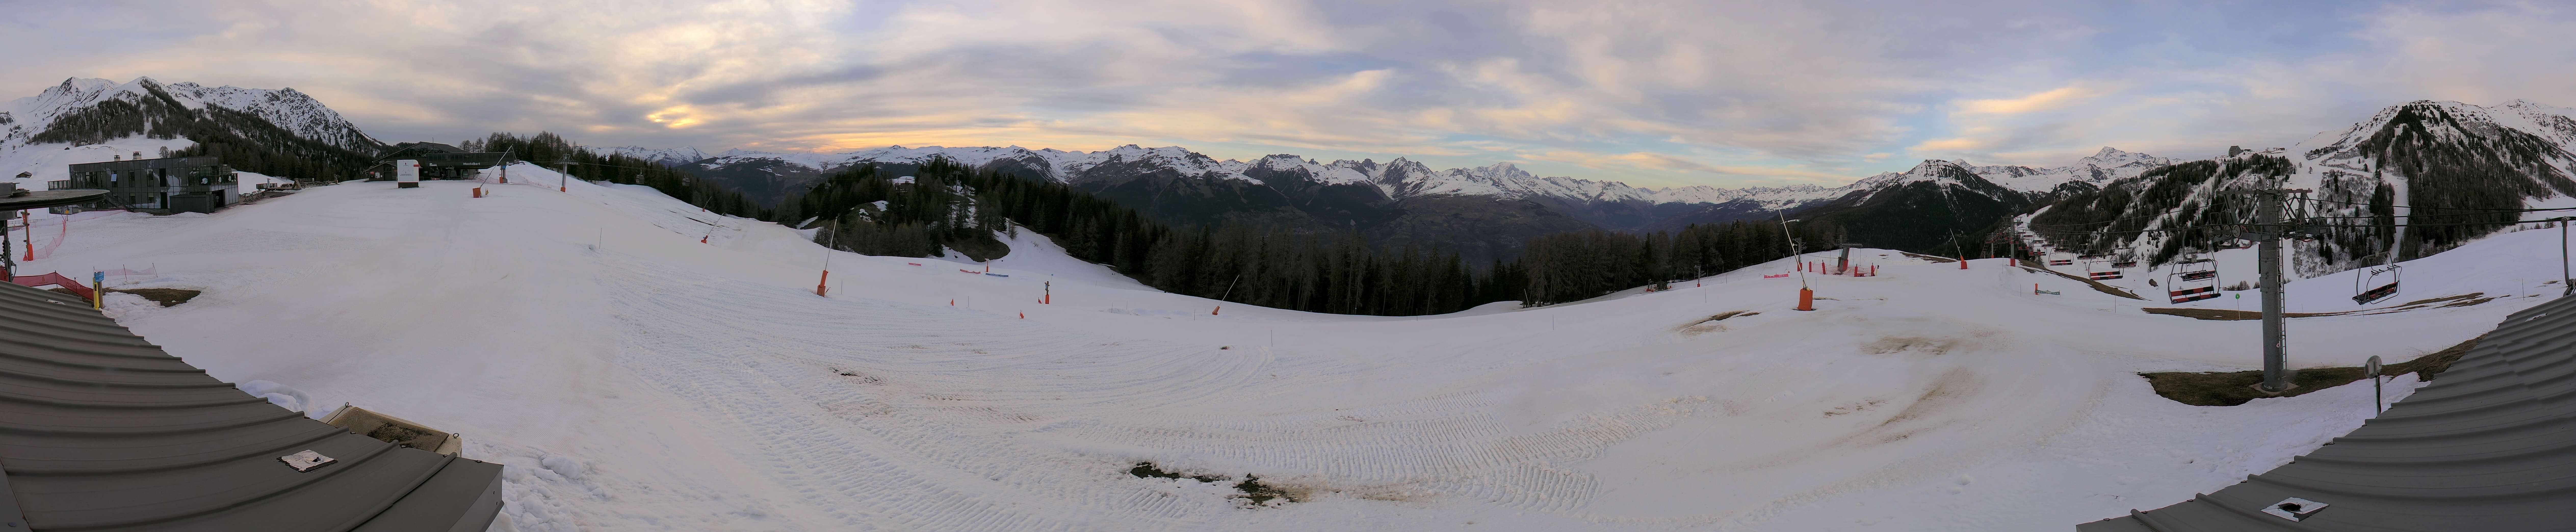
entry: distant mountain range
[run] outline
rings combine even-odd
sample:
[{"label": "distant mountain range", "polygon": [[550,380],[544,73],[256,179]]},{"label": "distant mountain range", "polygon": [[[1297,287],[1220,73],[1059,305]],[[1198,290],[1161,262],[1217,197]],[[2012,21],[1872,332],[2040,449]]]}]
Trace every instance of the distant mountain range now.
[{"label": "distant mountain range", "polygon": [[1961,188],[2016,207],[2138,174],[2173,160],[2106,147],[2068,166],[2045,168],[1929,160],[1910,171],[1882,173],[1838,187],[1808,186],[1733,188],[1702,187],[1641,188],[1614,181],[1535,176],[1507,162],[1478,167],[1435,169],[1411,159],[1322,161],[1284,153],[1251,160],[1221,160],[1184,148],[1127,146],[1090,152],[1016,147],[890,147],[833,153],[781,153],[734,150],[690,161],[703,152],[694,149],[600,148],[596,150],[661,161],[743,191],[757,200],[773,203],[799,193],[828,173],[868,163],[900,175],[937,156],[985,169],[1072,184],[1172,223],[1202,224],[1222,222],[1291,227],[1311,231],[1357,231],[1381,243],[1455,247],[1477,260],[1511,256],[1526,236],[1570,230],[1667,230],[1693,223],[1724,223],[1841,202],[1857,209],[1879,192],[1918,182],[1956,183],[1961,172],[1994,186]]},{"label": "distant mountain range", "polygon": [[[691,148],[589,147],[670,165],[772,205],[800,194],[827,173],[868,163],[898,177],[936,156],[988,170],[1066,183],[1176,225],[1239,223],[1317,232],[1356,233],[1380,244],[1455,248],[1474,261],[1509,258],[1529,236],[1575,230],[1650,231],[1780,216],[1803,219],[1813,238],[1923,251],[1946,247],[1954,235],[1979,236],[2015,214],[2033,212],[2057,220],[2142,220],[2179,211],[2214,212],[2212,191],[2260,176],[2315,187],[2320,198],[2347,203],[2332,211],[2354,217],[2395,216],[2354,205],[2397,205],[2396,214],[2419,208],[2515,208],[2576,197],[2575,110],[2516,100],[2493,107],[2427,100],[2391,106],[2344,130],[2324,132],[2293,147],[2187,162],[2106,147],[2064,166],[1975,165],[1964,161],[1925,160],[1906,171],[1877,174],[1839,186],[1642,188],[1615,181],[1533,175],[1505,161],[1477,167],[1436,169],[1410,159],[1321,161],[1287,153],[1248,160],[1221,160],[1181,147],[1124,146],[1091,152],[1013,147],[889,147],[833,153],[705,152]],[[72,77],[33,96],[0,102],[0,177],[20,178],[31,188],[62,177],[63,165],[203,145],[212,134],[230,163],[319,178],[340,177],[387,147],[338,113],[300,91],[163,82],[146,77],[124,82]],[[2396,242],[2403,256],[2419,256],[2483,233],[2480,227],[2395,229],[2392,221],[2382,233],[2326,239],[2301,271],[2327,271],[2369,261]],[[2164,237],[2067,234],[2058,238],[2087,239],[2082,245],[2154,254],[2199,245]]]}]

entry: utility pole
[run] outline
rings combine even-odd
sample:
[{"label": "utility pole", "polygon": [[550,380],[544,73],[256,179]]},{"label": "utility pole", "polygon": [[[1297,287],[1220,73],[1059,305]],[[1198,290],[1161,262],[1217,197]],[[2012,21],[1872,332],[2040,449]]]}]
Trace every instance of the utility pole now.
[{"label": "utility pole", "polygon": [[2576,285],[2571,285],[2570,282],[2576,282],[2576,275],[2570,275],[2569,260],[2568,226],[2571,221],[2576,221],[2576,217],[2560,217],[2553,220],[2561,230],[2562,236],[2561,240],[2562,248],[2562,297],[2569,295],[2576,295]]},{"label": "utility pole", "polygon": [[2294,374],[2286,368],[2286,333],[2283,322],[2282,295],[2281,239],[2304,235],[2285,226],[2281,216],[2288,194],[2311,192],[2307,189],[2274,189],[2229,190],[2223,193],[2255,195],[2257,200],[2256,226],[2262,230],[2240,233],[2238,237],[2258,241],[2259,285],[2262,312],[2261,339],[2263,345],[2264,381],[2256,386],[2259,392],[2274,395],[2283,394],[2296,386],[2290,380]]}]

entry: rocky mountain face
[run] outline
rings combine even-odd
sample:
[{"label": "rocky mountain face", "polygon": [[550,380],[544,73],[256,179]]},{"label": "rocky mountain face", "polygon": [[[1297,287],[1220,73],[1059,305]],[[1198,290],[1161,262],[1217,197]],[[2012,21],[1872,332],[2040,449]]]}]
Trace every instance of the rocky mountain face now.
[{"label": "rocky mountain face", "polygon": [[2292,243],[2294,273],[2306,277],[2433,254],[2510,226],[2525,215],[2510,210],[2576,204],[2576,156],[2567,148],[2576,138],[2576,110],[2516,100],[2492,108],[2454,102],[2420,101],[2390,106],[2344,130],[2323,132],[2291,147],[2259,150],[2217,159],[2164,166],[2049,205],[2031,220],[2031,227],[2049,239],[2081,249],[2134,255],[2160,263],[2179,255],[2210,249],[2233,234],[2189,228],[2248,221],[2247,200],[2220,195],[2222,190],[2273,187],[2312,189],[2305,200],[2294,201],[2292,214],[2320,227],[2321,238]]}]

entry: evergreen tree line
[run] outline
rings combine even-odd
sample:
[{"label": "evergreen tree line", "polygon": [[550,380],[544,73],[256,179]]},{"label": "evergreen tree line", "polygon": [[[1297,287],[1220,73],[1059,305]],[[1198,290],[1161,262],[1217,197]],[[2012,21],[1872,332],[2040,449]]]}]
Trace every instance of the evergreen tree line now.
[{"label": "evergreen tree line", "polygon": [[196,145],[161,155],[178,157],[213,156],[234,169],[293,179],[335,180],[369,164],[371,158],[360,152],[301,137],[251,113],[212,106],[191,110],[155,86],[149,88],[145,97],[133,102],[111,100],[63,114],[44,130],[30,137],[30,142],[57,142],[86,145],[137,135],[158,139],[187,138]]},{"label": "evergreen tree line", "polygon": [[1021,226],[1051,238],[1072,256],[1103,265],[1159,290],[1268,307],[1341,314],[1414,315],[1455,312],[1486,303],[1517,299],[1542,304],[1579,300],[1630,287],[1705,276],[1789,255],[1788,247],[1776,224],[1739,222],[1723,225],[1691,225],[1678,231],[1638,235],[1595,231],[1534,237],[1527,257],[1473,269],[1453,250],[1372,247],[1359,234],[1301,233],[1281,229],[1235,225],[1175,227],[1142,217],[1137,211],[1060,183],[976,170],[947,159],[935,159],[922,165],[907,184],[869,164],[836,172],[781,209],[784,216],[814,215],[818,242],[843,250],[875,255],[934,256],[952,248],[978,259],[1002,253],[995,232],[1015,233]]},{"label": "evergreen tree line", "polygon": [[509,152],[514,159],[564,171],[576,179],[649,186],[671,197],[681,199],[715,213],[767,220],[774,219],[775,213],[747,199],[741,194],[719,184],[697,179],[677,169],[642,159],[619,154],[601,154],[585,149],[549,131],[526,136],[496,131],[484,138],[462,142],[458,147],[470,152]]},{"label": "evergreen tree line", "polygon": [[[1691,224],[1677,231],[1640,234],[1594,230],[1533,237],[1512,271],[1523,279],[1519,298],[1530,304],[1550,304],[1586,299],[1641,285],[1665,290],[1669,282],[1709,276],[1789,256],[1791,249],[1780,226],[1774,223],[1737,221],[1725,224]],[[1801,236],[1807,242],[1827,242],[1816,235]]]}]

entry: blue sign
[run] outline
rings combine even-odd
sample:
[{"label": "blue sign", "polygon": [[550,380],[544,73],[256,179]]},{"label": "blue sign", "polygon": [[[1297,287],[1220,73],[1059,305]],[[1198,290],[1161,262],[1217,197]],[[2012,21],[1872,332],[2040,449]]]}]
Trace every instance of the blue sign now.
[{"label": "blue sign", "polygon": [[104,272],[94,272],[93,277],[94,283],[99,283],[103,284],[104,278]]}]

